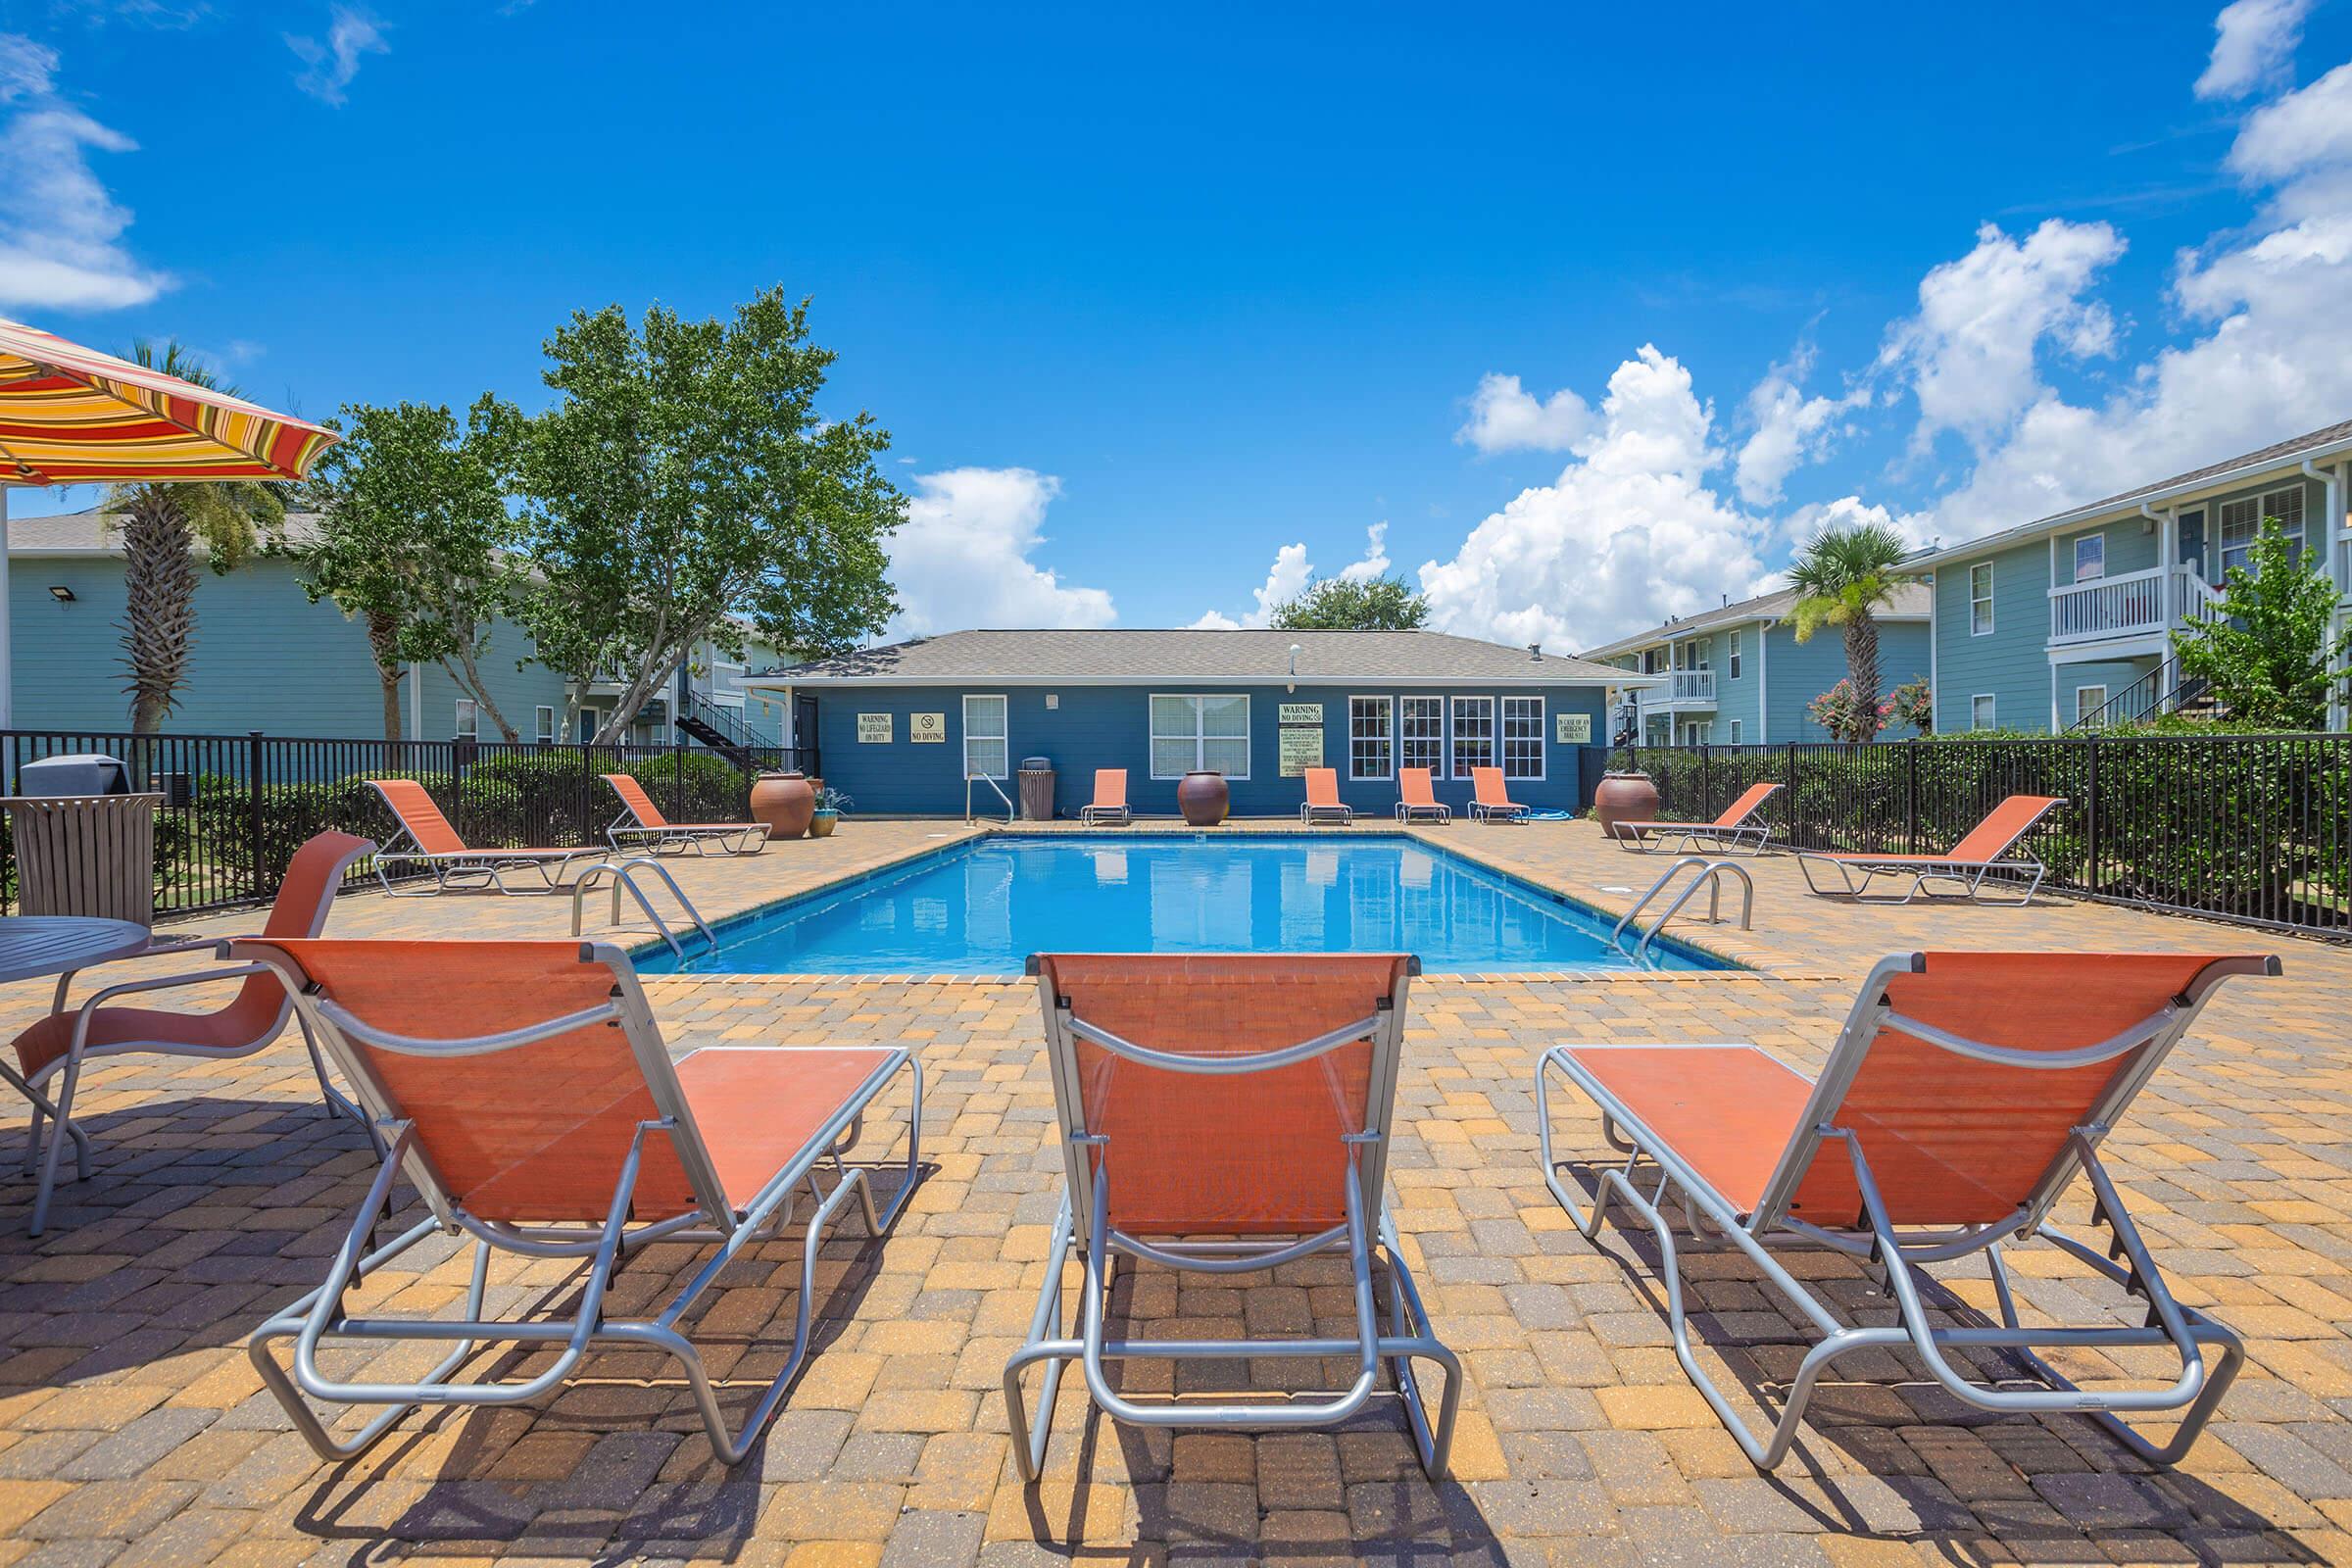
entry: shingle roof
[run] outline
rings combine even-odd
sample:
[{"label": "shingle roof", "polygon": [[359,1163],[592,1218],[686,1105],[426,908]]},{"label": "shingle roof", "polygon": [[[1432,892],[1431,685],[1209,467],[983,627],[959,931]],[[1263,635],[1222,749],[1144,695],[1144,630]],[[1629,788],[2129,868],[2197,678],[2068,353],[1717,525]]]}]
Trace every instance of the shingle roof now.
[{"label": "shingle roof", "polygon": [[1379,681],[1385,684],[1605,684],[1622,681],[1625,672],[1580,660],[1430,631],[1330,631],[1147,629],[966,630],[863,650],[753,677],[766,685],[854,684],[1142,684],[1157,681],[1229,681],[1261,684],[1292,679],[1290,649],[1298,645],[1297,678],[1302,682]]},{"label": "shingle roof", "polygon": [[1938,546],[1913,558],[1921,563],[1947,561],[1963,554],[1976,555],[1988,546],[2036,536],[2040,532],[2100,516],[2159,495],[2198,488],[2201,484],[2243,472],[2250,478],[2264,469],[2281,466],[2322,450],[2352,443],[2352,420],[2346,420],[2057,513],[1949,546]]},{"label": "shingle roof", "polygon": [[[1781,590],[1656,626],[1585,652],[1582,657],[1589,660],[1602,659],[1666,640],[1728,625],[1742,625],[1756,620],[1777,621],[1787,617],[1795,601],[1794,590]],[[1925,583],[1910,583],[1896,589],[1888,606],[1878,612],[1877,618],[1885,620],[1928,619],[1933,590]]]},{"label": "shingle roof", "polygon": [[[107,523],[107,513],[99,507],[77,512],[33,517],[11,516],[7,524],[8,552],[11,557],[100,553],[122,555],[120,536]],[[283,536],[288,542],[300,542],[310,536],[314,523],[314,514],[290,513],[285,517]]]}]

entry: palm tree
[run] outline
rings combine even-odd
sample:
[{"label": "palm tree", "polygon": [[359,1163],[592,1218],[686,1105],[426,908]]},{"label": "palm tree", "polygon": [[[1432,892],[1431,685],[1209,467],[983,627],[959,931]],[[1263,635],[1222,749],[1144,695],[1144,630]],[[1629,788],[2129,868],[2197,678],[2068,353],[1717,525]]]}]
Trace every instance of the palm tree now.
[{"label": "palm tree", "polygon": [[1891,604],[1895,590],[1914,579],[1896,568],[1909,552],[1901,536],[1884,523],[1863,523],[1849,528],[1823,531],[1804,547],[1790,563],[1788,575],[1797,595],[1793,612],[1794,635],[1801,644],[1825,625],[1841,629],[1853,700],[1848,731],[1839,740],[1869,741],[1879,729],[1879,637],[1874,612]]},{"label": "palm tree", "polygon": [[[193,483],[139,483],[115,487],[105,503],[124,549],[125,620],[121,623],[133,733],[153,734],[175,705],[178,689],[184,684],[195,626],[194,597],[199,581],[193,558],[200,543],[213,571],[224,573],[241,564],[260,546],[263,529],[276,529],[286,510],[277,486],[253,480],[235,479]],[[175,341],[157,346],[139,339],[127,356],[135,363],[200,386],[237,395]]]}]

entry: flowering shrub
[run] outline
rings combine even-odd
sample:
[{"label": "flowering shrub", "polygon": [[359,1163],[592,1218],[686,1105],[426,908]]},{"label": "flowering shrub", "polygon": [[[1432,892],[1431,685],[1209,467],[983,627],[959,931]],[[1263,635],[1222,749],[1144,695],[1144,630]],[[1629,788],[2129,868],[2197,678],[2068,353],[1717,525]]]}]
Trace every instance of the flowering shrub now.
[{"label": "flowering shrub", "polygon": [[1907,725],[1923,736],[1933,733],[1934,722],[1932,694],[1927,679],[1917,677],[1895,688],[1883,711],[1887,723]]},{"label": "flowering shrub", "polygon": [[1892,702],[1870,705],[1860,700],[1850,679],[1840,679],[1833,688],[1814,699],[1808,706],[1809,716],[1838,740],[1857,743],[1871,741],[1881,729],[1894,718]]}]

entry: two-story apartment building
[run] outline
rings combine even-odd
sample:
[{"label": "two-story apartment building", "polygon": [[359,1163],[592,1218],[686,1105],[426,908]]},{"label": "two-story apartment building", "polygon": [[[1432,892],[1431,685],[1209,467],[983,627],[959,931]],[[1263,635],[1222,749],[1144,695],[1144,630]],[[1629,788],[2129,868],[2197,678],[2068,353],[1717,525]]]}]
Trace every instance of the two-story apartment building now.
[{"label": "two-story apartment building", "polygon": [[[1628,706],[1642,744],[1756,744],[1830,740],[1828,732],[1810,718],[1809,705],[1847,674],[1841,634],[1827,627],[1806,642],[1798,643],[1791,619],[1796,594],[1785,590],[1667,622],[1589,651],[1582,658],[1668,680],[1612,693],[1612,714],[1622,714]],[[1891,605],[1879,612],[1882,683],[1886,689],[1929,673],[1930,589],[1922,583],[1899,588]],[[1883,738],[1904,738],[1910,729],[1887,730]]]},{"label": "two-story apartment building", "polygon": [[[293,561],[265,555],[225,574],[200,571],[194,602],[196,624],[185,684],[164,727],[171,732],[369,738],[382,733],[381,692],[363,624],[305,593]],[[102,513],[91,511],[13,520],[8,533],[14,719],[21,728],[108,732],[129,727],[120,644],[126,612],[122,545]],[[492,624],[478,666],[496,704],[522,741],[572,741],[595,731],[620,688],[596,682],[584,692],[534,659],[535,645],[521,626],[501,617]],[[783,732],[781,712],[746,693],[745,676],[781,662],[774,651],[755,642],[746,661],[731,661],[707,642],[698,649],[683,681],[645,705],[631,728],[632,741],[664,744],[673,738],[672,720],[702,719],[726,739],[773,745]],[[443,668],[429,664],[408,666],[399,691],[405,731],[415,739],[500,738],[495,726]],[[288,535],[299,538],[310,520],[300,513],[287,518]]]},{"label": "two-story apartment building", "polygon": [[[1933,684],[1937,731],[2003,729],[2062,732],[2078,724],[2134,719],[2173,709],[2181,693],[2173,636],[2192,622],[2214,615],[2226,567],[2243,564],[2265,518],[2275,517],[2307,555],[2315,554],[2338,589],[2337,626],[2352,620],[2352,540],[2345,527],[2347,479],[2352,479],[2352,420],[1956,546],[1931,550],[1909,564],[1933,575]],[[2339,703],[2332,723],[2346,722]]]}]

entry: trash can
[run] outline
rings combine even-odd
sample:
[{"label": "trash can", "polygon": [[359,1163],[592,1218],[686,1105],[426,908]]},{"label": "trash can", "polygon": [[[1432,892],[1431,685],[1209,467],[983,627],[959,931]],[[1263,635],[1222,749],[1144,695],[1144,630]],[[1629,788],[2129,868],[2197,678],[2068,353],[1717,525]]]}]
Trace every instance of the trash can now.
[{"label": "trash can", "polygon": [[1021,760],[1018,771],[1018,794],[1022,818],[1033,821],[1051,821],[1054,814],[1055,775],[1049,759],[1042,757],[1029,757]]},{"label": "trash can", "polygon": [[101,917],[152,924],[154,901],[154,810],[162,796],[130,793],[129,771],[122,760],[99,753],[55,756],[24,763],[17,770],[20,795],[0,800],[7,812],[17,874],[17,911],[24,914]]}]

